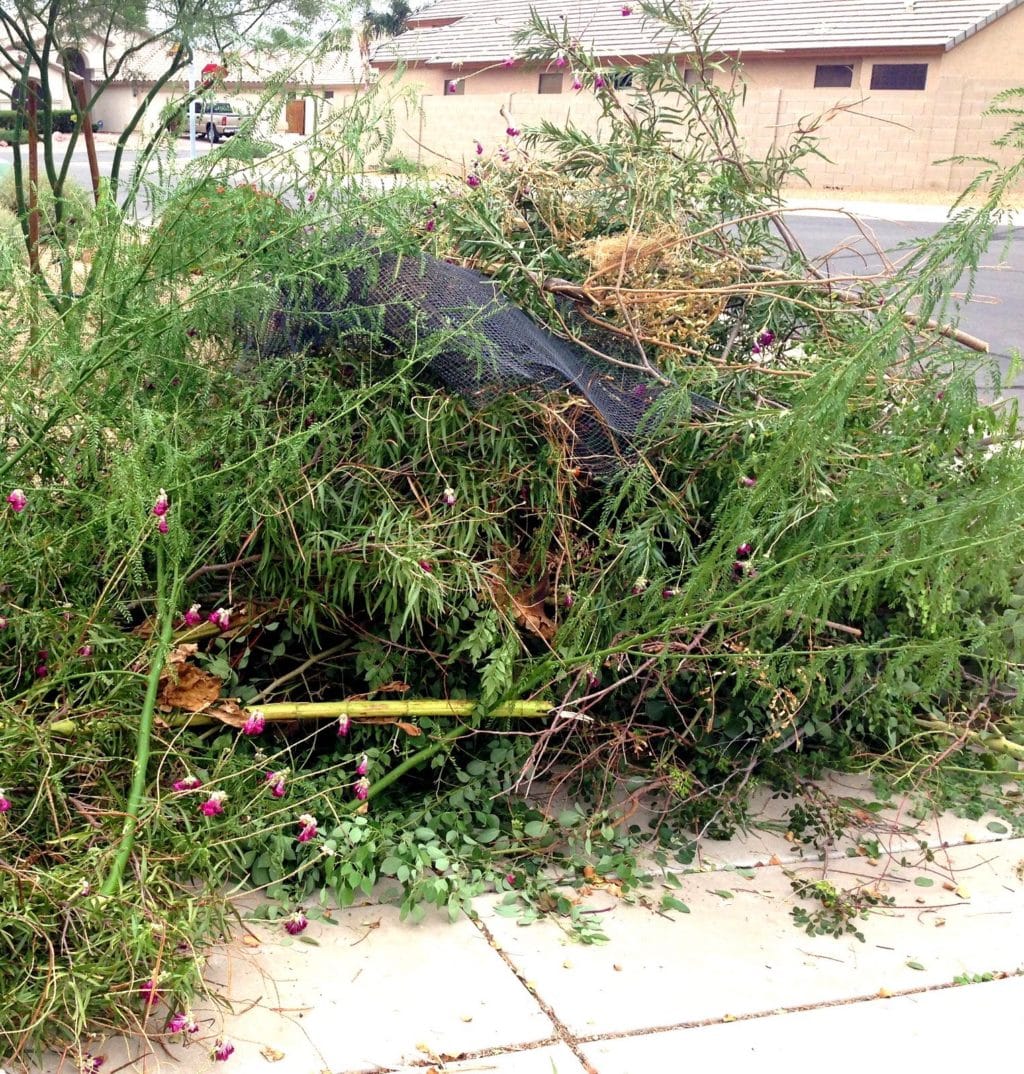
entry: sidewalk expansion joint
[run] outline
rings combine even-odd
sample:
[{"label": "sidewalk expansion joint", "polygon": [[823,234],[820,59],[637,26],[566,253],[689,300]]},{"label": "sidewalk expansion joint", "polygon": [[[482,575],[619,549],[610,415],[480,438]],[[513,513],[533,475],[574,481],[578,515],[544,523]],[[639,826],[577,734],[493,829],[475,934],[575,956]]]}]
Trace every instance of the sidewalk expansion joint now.
[{"label": "sidewalk expansion joint", "polygon": [[494,950],[527,991],[554,1026],[558,1040],[565,1044],[572,1052],[587,1074],[600,1074],[581,1050],[579,1040],[559,1018],[552,1007],[540,995],[534,985],[530,983],[479,917],[473,923]]},{"label": "sidewalk expansion joint", "polygon": [[[648,1036],[681,1030],[702,1028],[715,1025],[756,1020],[777,1015],[790,1014],[837,1007],[848,1006],[868,1002],[884,1002],[893,999],[961,988],[976,987],[976,984],[962,985],[950,982],[905,989],[881,995],[872,993],[825,1001],[820,1003],[785,1006],[732,1015],[721,1016],[621,1031],[576,1036],[572,1038],[578,1045]],[[1024,976],[1024,970],[1006,971],[1006,978]]]}]

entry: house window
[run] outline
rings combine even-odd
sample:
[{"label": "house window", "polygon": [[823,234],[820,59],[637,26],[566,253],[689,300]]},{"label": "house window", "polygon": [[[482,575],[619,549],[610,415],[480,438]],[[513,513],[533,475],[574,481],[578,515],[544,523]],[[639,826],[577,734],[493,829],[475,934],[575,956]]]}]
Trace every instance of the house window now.
[{"label": "house window", "polygon": [[563,91],[563,75],[560,73],[543,73],[539,74],[538,94],[561,94]]},{"label": "house window", "polygon": [[875,64],[872,68],[870,87],[873,90],[925,90],[928,64]]},{"label": "house window", "polygon": [[328,100],[333,99],[335,94],[334,95],[334,90],[329,89],[324,91],[324,98]]},{"label": "house window", "polygon": [[464,95],[465,91],[465,79],[446,79],[444,83],[444,96],[459,95]]},{"label": "house window", "polygon": [[703,81],[701,72],[698,68],[688,67],[684,70],[683,76],[684,84],[690,86],[700,85]]},{"label": "house window", "polygon": [[853,64],[828,64],[826,65],[817,65],[815,69],[814,88],[840,88],[852,86]]}]

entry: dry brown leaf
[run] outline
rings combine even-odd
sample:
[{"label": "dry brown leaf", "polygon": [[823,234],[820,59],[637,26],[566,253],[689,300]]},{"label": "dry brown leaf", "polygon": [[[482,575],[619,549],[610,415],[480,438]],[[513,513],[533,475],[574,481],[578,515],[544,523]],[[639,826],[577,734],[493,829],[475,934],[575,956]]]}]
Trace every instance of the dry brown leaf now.
[{"label": "dry brown leaf", "polygon": [[505,579],[500,572],[495,572],[491,585],[497,606],[510,609],[518,625],[548,642],[552,641],[558,626],[545,612],[544,601],[549,587],[546,580],[533,587],[514,592],[509,589]]},{"label": "dry brown leaf", "polygon": [[268,1062],[277,1062],[284,1058],[286,1054],[268,1045],[266,1045],[260,1049],[260,1053]]},{"label": "dry brown leaf", "polygon": [[417,726],[401,720],[396,721],[396,726],[407,734],[412,737],[418,737],[422,735],[421,729]]},{"label": "dry brown leaf", "polygon": [[186,657],[175,651],[171,653],[160,677],[158,699],[159,711],[166,712],[176,709],[191,712],[202,712],[219,697],[223,684],[221,680],[184,661]]},{"label": "dry brown leaf", "polygon": [[242,935],[241,943],[245,946],[251,948],[257,948],[261,946],[261,942],[259,938],[249,934]]},{"label": "dry brown leaf", "polygon": [[250,714],[247,710],[243,709],[233,698],[221,699],[204,711],[204,715],[209,715],[232,727],[241,728],[246,722]]}]

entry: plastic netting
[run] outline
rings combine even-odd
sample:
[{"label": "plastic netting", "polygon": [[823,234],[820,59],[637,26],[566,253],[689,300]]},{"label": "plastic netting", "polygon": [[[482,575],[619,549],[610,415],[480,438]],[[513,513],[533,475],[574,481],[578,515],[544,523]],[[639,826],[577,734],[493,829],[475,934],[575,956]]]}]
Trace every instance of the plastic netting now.
[{"label": "plastic netting", "polygon": [[[609,333],[594,350],[554,334],[505,298],[494,281],[478,273],[420,252],[402,253],[387,250],[366,235],[357,233],[334,237],[309,260],[316,263],[316,273],[300,273],[278,287],[269,308],[248,331],[247,347],[255,355],[272,356],[350,346],[360,340],[401,353],[423,353],[429,373],[447,388],[482,406],[504,392],[526,391],[548,399],[561,397],[558,425],[573,464],[597,473],[607,471],[630,459],[665,424],[665,409],[659,402],[671,394],[678,418],[678,393],[668,393],[633,364],[602,356],[622,344]],[[714,414],[721,409],[705,397],[690,393],[683,398],[694,414]]]}]

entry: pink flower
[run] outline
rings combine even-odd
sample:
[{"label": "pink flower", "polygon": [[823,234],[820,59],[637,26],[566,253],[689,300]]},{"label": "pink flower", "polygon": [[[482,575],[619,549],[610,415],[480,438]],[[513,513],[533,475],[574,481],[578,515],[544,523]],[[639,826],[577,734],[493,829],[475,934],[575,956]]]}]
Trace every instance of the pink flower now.
[{"label": "pink flower", "polygon": [[367,755],[364,752],[359,759],[356,768],[356,774],[359,776],[365,776],[368,772],[370,763]]},{"label": "pink flower", "polygon": [[426,573],[432,573],[434,568],[432,564],[426,559],[422,559],[418,561],[419,567]]},{"label": "pink flower", "polygon": [[7,502],[16,513],[23,511],[27,505],[27,498],[24,492],[20,488],[16,488],[9,493],[6,499]]},{"label": "pink flower", "polygon": [[93,651],[91,645],[87,644],[83,644],[77,651],[79,656],[86,658],[90,657]]},{"label": "pink flower", "polygon": [[232,608],[217,608],[208,615],[208,621],[216,626],[222,631],[226,631],[230,628]]},{"label": "pink flower", "polygon": [[645,577],[641,576],[636,579],[631,588],[632,595],[636,596],[645,592],[649,584],[648,580]]},{"label": "pink flower", "polygon": [[228,1060],[235,1050],[233,1044],[222,1039],[218,1039],[210,1054],[212,1059],[216,1061],[224,1061]]},{"label": "pink flower", "polygon": [[453,94],[458,91],[458,80],[450,80],[448,83],[448,89],[449,93]]},{"label": "pink flower", "polygon": [[42,663],[35,668],[35,673],[38,678],[46,678],[49,674],[49,667],[44,663]]},{"label": "pink flower", "polygon": [[573,91],[578,92],[582,90],[583,86],[582,82],[578,76],[574,76],[574,78],[571,87]]},{"label": "pink flower", "polygon": [[169,530],[169,526],[167,518],[165,517],[158,518],[157,527],[158,532],[165,535]]},{"label": "pink flower", "polygon": [[563,53],[559,52],[556,56],[555,61],[555,66],[559,68],[563,68],[567,62],[566,58]]},{"label": "pink flower", "polygon": [[480,185],[481,181],[480,177],[475,174],[471,174],[467,177],[466,182],[471,188],[475,188]]},{"label": "pink flower", "polygon": [[588,676],[588,688],[593,689],[597,687],[600,683],[600,675],[595,671],[591,671]]},{"label": "pink flower", "polygon": [[595,89],[601,89],[606,85],[606,81],[603,76],[599,75],[595,77],[594,83]]},{"label": "pink flower", "polygon": [[213,791],[206,801],[200,805],[200,810],[205,816],[210,817],[224,813],[223,802],[229,797],[224,791]]},{"label": "pink flower", "polygon": [[9,621],[6,617],[0,616],[0,630],[5,630],[8,626]]},{"label": "pink flower", "polygon": [[241,729],[242,733],[246,735],[258,735],[264,731],[266,724],[265,716],[261,710],[251,710]]},{"label": "pink flower", "polygon": [[746,564],[741,561],[734,561],[731,568],[731,572],[734,579],[738,580],[743,578],[746,570]]},{"label": "pink flower", "polygon": [[506,134],[510,137],[517,137],[521,135],[521,130],[513,126],[506,127]]},{"label": "pink flower", "polygon": [[180,793],[195,790],[202,786],[202,781],[197,777],[187,773],[186,775],[172,784],[174,790]]},{"label": "pink flower", "polygon": [[356,781],[353,789],[355,798],[361,801],[365,801],[368,797],[370,788],[370,783],[368,779],[363,776]]},{"label": "pink flower", "polygon": [[277,798],[283,797],[286,791],[286,781],[289,769],[273,772],[268,772],[266,776],[266,782],[271,785],[270,789],[273,796]]},{"label": "pink flower", "polygon": [[199,603],[193,603],[183,616],[184,624],[188,627],[192,627],[196,626],[202,621],[202,617]]},{"label": "pink flower", "polygon": [[150,979],[142,984],[139,990],[145,1006],[154,1006],[160,999],[160,993],[155,980]]},{"label": "pink flower", "polygon": [[297,910],[284,920],[283,925],[285,930],[288,934],[293,936],[301,933],[308,927],[308,920],[302,910]]},{"label": "pink flower", "polygon": [[484,151],[483,145],[478,140],[475,144],[475,151],[477,156],[483,155]]},{"label": "pink flower", "polygon": [[454,506],[457,498],[455,490],[450,487],[446,487],[443,491],[441,499],[443,504],[446,506]]},{"label": "pink flower", "polygon": [[8,812],[12,808],[12,804],[6,796],[5,791],[0,787],[0,814]]},{"label": "pink flower", "polygon": [[515,66],[516,61],[514,57],[508,56],[503,60],[502,65],[505,68],[510,68]]},{"label": "pink flower", "polygon": [[666,600],[674,598],[677,594],[677,590],[671,587],[667,587],[662,590],[662,598]]},{"label": "pink flower", "polygon": [[775,336],[771,330],[764,330],[757,336],[756,345],[759,348],[764,348],[769,346],[774,342]]},{"label": "pink flower", "polygon": [[318,823],[316,818],[312,815],[307,813],[299,816],[298,821],[300,828],[297,838],[297,842],[304,843],[310,841],[318,834]]},{"label": "pink flower", "polygon": [[179,1012],[173,1015],[166,1027],[166,1032],[171,1033],[177,1033],[194,1034],[198,1032],[200,1028],[191,1011],[186,1012]]},{"label": "pink flower", "polygon": [[751,555],[753,551],[752,545],[748,542],[744,542],[736,548],[736,555],[738,559],[748,559]]},{"label": "pink flower", "polygon": [[86,1051],[79,1056],[77,1063],[80,1074],[97,1074],[105,1062],[105,1058],[101,1056],[93,1056],[90,1052]]},{"label": "pink flower", "polygon": [[626,17],[633,15],[633,7],[625,3],[621,8],[621,16]]},{"label": "pink flower", "polygon": [[346,737],[350,731],[351,725],[351,719],[346,715],[341,715],[338,720],[337,733],[338,737]]},{"label": "pink flower", "polygon": [[757,478],[747,475],[740,477],[740,482],[744,487],[751,488],[756,486],[757,482]]},{"label": "pink flower", "polygon": [[166,515],[169,507],[169,501],[168,496],[165,490],[161,488],[152,508],[152,515],[159,517]]},{"label": "pink flower", "polygon": [[434,218],[428,218],[425,224],[425,230],[429,233],[434,232],[436,228],[436,224]]},{"label": "pink flower", "polygon": [[510,156],[507,150],[502,146],[499,150],[499,155],[501,159],[504,163],[508,163],[510,159]]},{"label": "pink flower", "polygon": [[567,609],[573,607],[575,600],[574,596],[571,591],[567,591],[564,595],[562,601],[563,606]]}]

